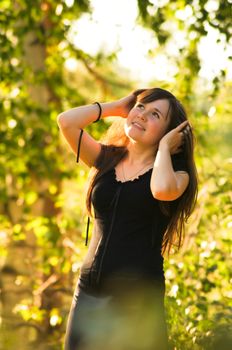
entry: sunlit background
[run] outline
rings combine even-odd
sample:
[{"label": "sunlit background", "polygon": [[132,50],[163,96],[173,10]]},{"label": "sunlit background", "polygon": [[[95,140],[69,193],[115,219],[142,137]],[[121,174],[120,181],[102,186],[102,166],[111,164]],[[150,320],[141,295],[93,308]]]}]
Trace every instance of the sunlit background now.
[{"label": "sunlit background", "polygon": [[[62,350],[63,346],[66,324],[73,293],[83,259],[86,253],[85,241],[87,218],[85,203],[89,169],[82,162],[76,163],[76,155],[69,148],[57,125],[57,116],[64,110],[96,101],[109,101],[119,99],[139,87],[160,86],[173,92],[184,103],[195,134],[195,157],[199,178],[199,191],[197,207],[186,225],[186,238],[180,252],[173,251],[171,257],[165,260],[166,294],[166,305],[170,344],[174,350],[232,350],[232,294],[231,290],[232,230],[232,194],[231,185],[232,163],[232,114],[232,0],[179,0],[175,1],[161,0],[40,0],[32,2],[27,0],[2,0],[0,8],[0,113],[0,323],[1,329],[0,350]],[[99,140],[108,128],[113,118],[105,118],[98,123],[89,125],[85,128],[93,137]],[[91,219],[90,236],[93,227]]]},{"label": "sunlit background", "polygon": [[[145,28],[137,23],[138,11],[136,0],[91,0],[91,6],[94,13],[84,15],[74,23],[70,32],[70,37],[75,45],[91,55],[96,55],[100,50],[106,54],[116,51],[119,64],[128,70],[129,75],[142,84],[146,84],[154,79],[160,80],[173,81],[178,69],[169,57],[176,57],[180,54],[178,49],[186,46],[188,39],[181,29],[173,28],[175,34],[173,40],[168,45],[165,53],[160,53],[159,44],[152,31]],[[232,53],[232,45],[226,44],[225,37],[219,33],[217,29],[206,25],[207,35],[200,40],[199,47],[199,56],[202,62],[201,68],[198,76],[204,79],[211,80],[218,74],[221,69],[226,69],[228,80],[232,79],[232,63],[228,58]],[[176,18],[186,21],[190,24],[194,22],[192,7],[187,5],[184,9],[176,11]],[[208,12],[217,10],[220,1],[215,0],[211,0],[206,3],[205,7]],[[75,70],[77,66],[77,62],[73,59],[68,59],[66,65],[69,70]],[[167,1],[149,1],[154,4],[161,3],[167,3]],[[192,33],[191,40],[196,34]],[[220,37],[221,41],[217,42]]]}]

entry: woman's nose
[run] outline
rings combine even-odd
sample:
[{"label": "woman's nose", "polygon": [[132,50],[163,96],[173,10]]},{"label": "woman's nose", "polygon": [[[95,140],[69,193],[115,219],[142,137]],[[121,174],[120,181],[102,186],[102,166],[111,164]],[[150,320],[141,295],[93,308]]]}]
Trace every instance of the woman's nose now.
[{"label": "woman's nose", "polygon": [[144,111],[141,111],[138,113],[138,117],[143,120],[147,119],[146,118],[145,113]]}]

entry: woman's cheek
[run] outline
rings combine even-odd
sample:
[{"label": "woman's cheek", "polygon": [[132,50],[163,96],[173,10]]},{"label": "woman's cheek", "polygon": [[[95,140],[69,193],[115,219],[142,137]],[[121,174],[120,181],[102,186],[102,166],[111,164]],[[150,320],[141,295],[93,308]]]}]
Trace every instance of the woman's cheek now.
[{"label": "woman's cheek", "polygon": [[128,117],[127,115],[126,121],[129,123],[131,123],[132,119],[133,121],[134,115],[133,117],[133,112],[129,112]]},{"label": "woman's cheek", "polygon": [[165,133],[165,131],[159,126],[161,125],[155,125],[154,127],[153,125],[151,136],[152,139],[155,144],[161,140]]}]

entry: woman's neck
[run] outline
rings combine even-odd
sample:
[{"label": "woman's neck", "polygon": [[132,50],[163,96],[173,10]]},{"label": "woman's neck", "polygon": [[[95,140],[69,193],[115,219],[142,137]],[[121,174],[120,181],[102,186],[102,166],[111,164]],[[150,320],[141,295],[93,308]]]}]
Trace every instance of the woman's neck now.
[{"label": "woman's neck", "polygon": [[127,157],[126,157],[128,164],[128,165],[135,166],[141,164],[141,165],[144,164],[145,165],[153,162],[155,159],[158,148],[158,146],[148,147],[150,148],[142,147],[137,144],[131,144],[131,143],[127,146],[128,152]]}]

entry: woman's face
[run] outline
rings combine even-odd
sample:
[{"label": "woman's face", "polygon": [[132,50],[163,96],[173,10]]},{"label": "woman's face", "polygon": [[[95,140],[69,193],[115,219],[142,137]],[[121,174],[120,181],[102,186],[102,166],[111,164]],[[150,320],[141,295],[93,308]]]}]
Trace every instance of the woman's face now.
[{"label": "woman's face", "polygon": [[156,145],[161,139],[164,135],[168,127],[169,123],[170,116],[167,116],[169,108],[169,102],[166,98],[161,100],[158,100],[147,103],[137,102],[133,108],[130,111],[126,120],[124,128],[127,136],[135,141],[140,142],[147,145]]}]

